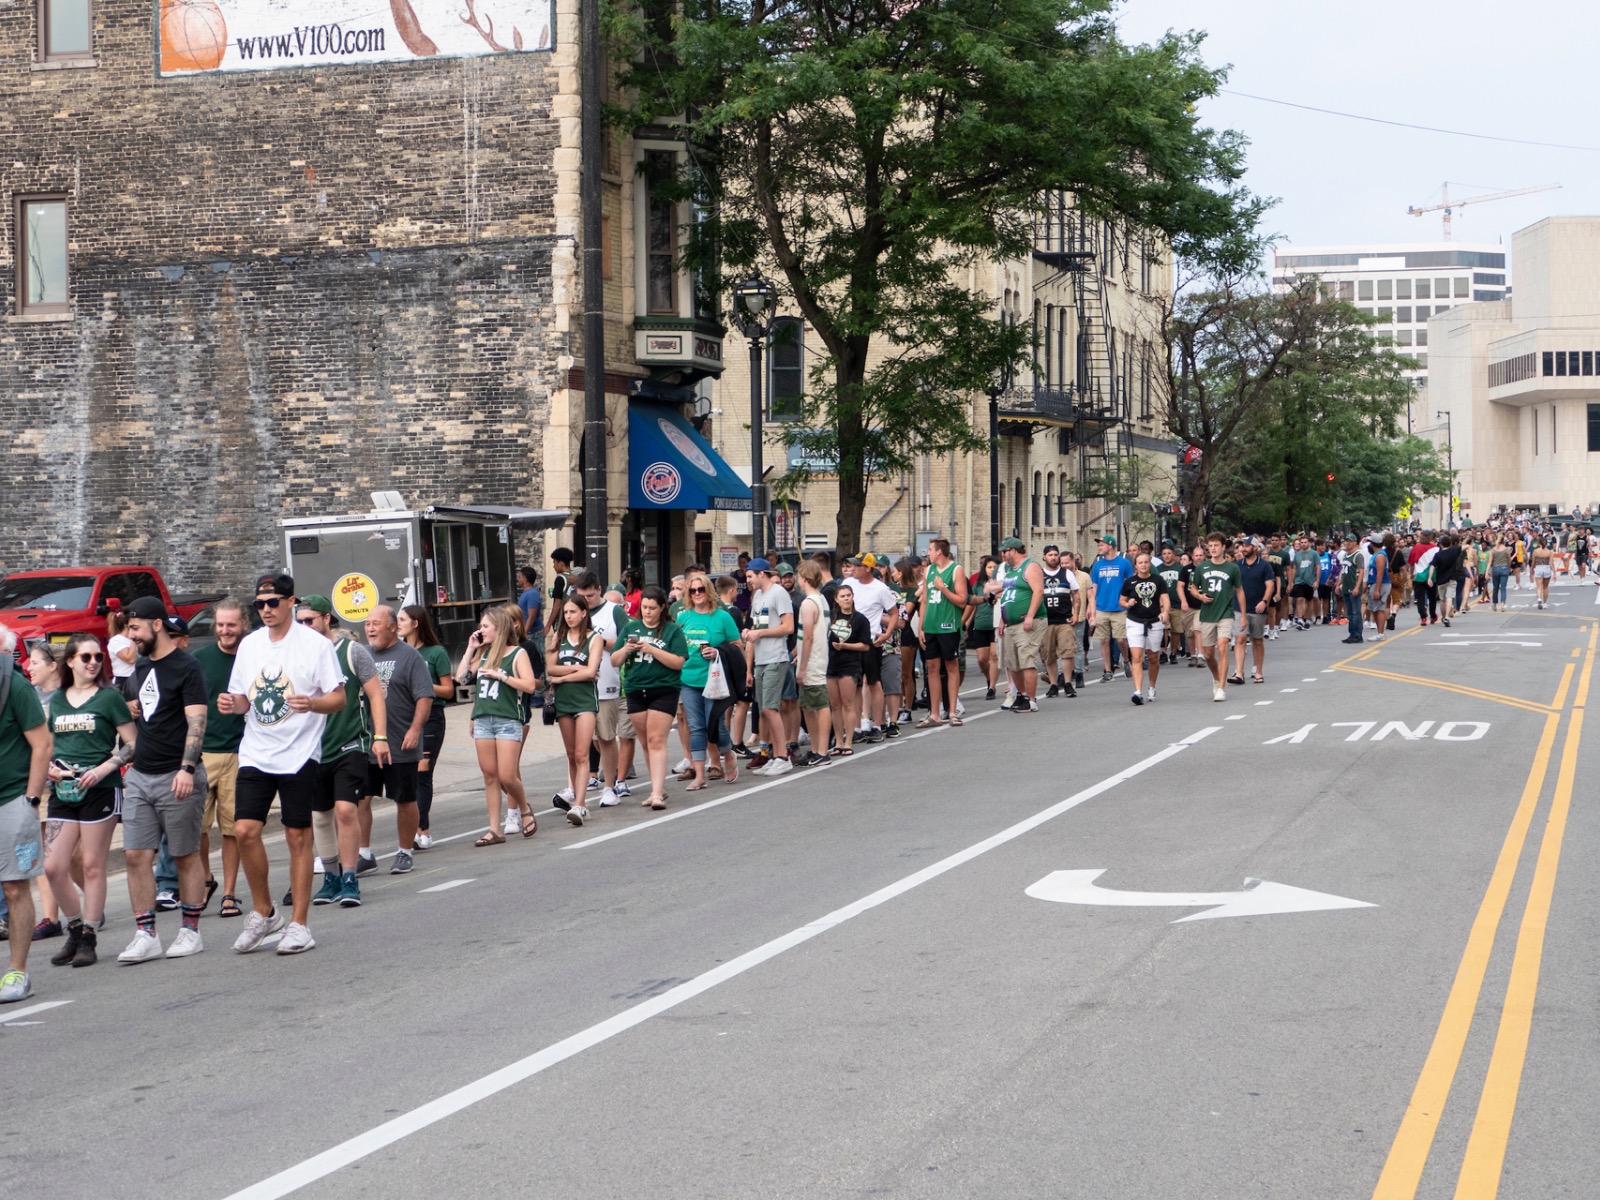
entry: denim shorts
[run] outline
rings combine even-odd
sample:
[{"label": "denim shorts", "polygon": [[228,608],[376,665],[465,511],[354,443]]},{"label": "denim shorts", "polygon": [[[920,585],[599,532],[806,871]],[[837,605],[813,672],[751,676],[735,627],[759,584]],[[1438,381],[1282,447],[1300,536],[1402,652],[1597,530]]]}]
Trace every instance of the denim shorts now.
[{"label": "denim shorts", "polygon": [[523,738],[523,723],[515,718],[496,716],[474,718],[472,724],[472,739],[477,740],[507,741],[520,743]]}]

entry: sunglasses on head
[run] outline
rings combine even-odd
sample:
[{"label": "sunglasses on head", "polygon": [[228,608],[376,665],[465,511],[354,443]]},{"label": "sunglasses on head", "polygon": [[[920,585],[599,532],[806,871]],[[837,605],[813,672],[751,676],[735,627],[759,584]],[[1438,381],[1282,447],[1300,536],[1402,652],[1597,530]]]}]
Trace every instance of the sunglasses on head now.
[{"label": "sunglasses on head", "polygon": [[278,596],[258,598],[254,601],[254,608],[258,611],[268,608],[276,609],[283,603],[286,598]]},{"label": "sunglasses on head", "polygon": [[104,662],[104,653],[82,653],[76,656],[79,661],[86,664]]}]

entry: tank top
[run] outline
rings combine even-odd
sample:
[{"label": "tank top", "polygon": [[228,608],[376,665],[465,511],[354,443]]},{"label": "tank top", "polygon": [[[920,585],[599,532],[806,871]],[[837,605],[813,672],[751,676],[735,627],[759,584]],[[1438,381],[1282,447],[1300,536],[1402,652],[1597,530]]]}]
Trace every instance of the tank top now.
[{"label": "tank top", "polygon": [[961,611],[934,584],[935,579],[952,590],[957,564],[952,561],[943,568],[929,565],[925,585],[925,599],[922,619],[923,633],[946,634],[956,633],[960,627]]},{"label": "tank top", "polygon": [[341,710],[327,716],[322,738],[321,761],[327,763],[353,752],[367,753],[371,748],[372,729],[366,697],[348,658],[353,643],[348,639],[340,638],[335,643],[335,656],[344,678],[345,705]]},{"label": "tank top", "polygon": [[1000,600],[1004,622],[1008,625],[1020,625],[1027,616],[1033,599],[1033,591],[1026,578],[1026,570],[1033,560],[1025,557],[1006,577],[1004,590]]},{"label": "tank top", "polygon": [[[522,722],[521,693],[507,683],[482,675],[480,667],[472,715],[474,719],[482,717],[501,717]],[[503,657],[498,668],[508,675],[513,675],[517,656],[523,652],[520,647],[515,647]]]},{"label": "tank top", "polygon": [[[596,679],[558,683],[555,688],[556,700],[556,712],[558,716],[570,716],[585,712],[598,712],[598,699]],[[589,652],[592,641],[588,639],[577,645],[573,645],[564,634],[557,647],[556,662],[564,666],[587,666],[589,662]]]},{"label": "tank top", "polygon": [[1047,570],[1043,571],[1044,593],[1043,603],[1048,625],[1070,624],[1073,610],[1072,593],[1066,577],[1067,567],[1060,567],[1053,573]]}]

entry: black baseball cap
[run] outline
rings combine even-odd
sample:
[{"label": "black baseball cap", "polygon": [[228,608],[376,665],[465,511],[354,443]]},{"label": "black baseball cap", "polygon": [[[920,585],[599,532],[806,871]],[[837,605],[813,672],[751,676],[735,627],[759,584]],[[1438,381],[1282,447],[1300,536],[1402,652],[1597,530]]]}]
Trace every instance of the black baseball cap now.
[{"label": "black baseball cap", "polygon": [[170,635],[174,637],[184,637],[189,635],[190,631],[188,621],[180,615],[172,614],[165,617],[165,624]]},{"label": "black baseball cap", "polygon": [[290,597],[295,594],[293,577],[285,573],[269,572],[258,577],[255,588],[255,595],[272,594],[284,597]]},{"label": "black baseball cap", "polygon": [[166,607],[159,598],[147,595],[138,597],[129,604],[125,610],[129,618],[145,620],[167,621],[168,613]]}]

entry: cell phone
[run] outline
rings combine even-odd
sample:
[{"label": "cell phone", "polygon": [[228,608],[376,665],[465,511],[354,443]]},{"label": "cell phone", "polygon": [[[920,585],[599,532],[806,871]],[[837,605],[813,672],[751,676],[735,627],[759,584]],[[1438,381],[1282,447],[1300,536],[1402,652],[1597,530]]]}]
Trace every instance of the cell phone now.
[{"label": "cell phone", "polygon": [[80,768],[69,764],[58,758],[52,760],[51,764],[63,773],[76,777],[80,772]]},{"label": "cell phone", "polygon": [[640,634],[629,634],[626,641],[630,644],[638,644],[641,640]]}]

